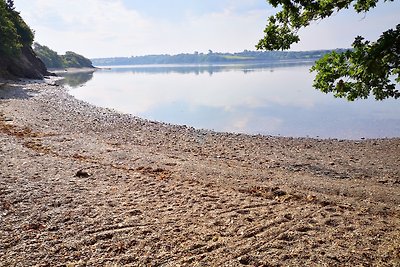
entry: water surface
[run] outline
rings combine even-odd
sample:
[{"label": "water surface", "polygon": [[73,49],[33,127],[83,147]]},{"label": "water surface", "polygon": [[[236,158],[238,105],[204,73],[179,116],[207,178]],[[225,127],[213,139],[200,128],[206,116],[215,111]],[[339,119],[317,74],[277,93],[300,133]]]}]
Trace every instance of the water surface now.
[{"label": "water surface", "polygon": [[320,92],[312,88],[313,74],[309,72],[310,65],[302,63],[281,63],[275,64],[201,66],[167,65],[153,66],[119,66],[97,71],[86,77],[67,77],[72,80],[70,93],[77,98],[99,106],[111,108],[147,119],[175,124],[188,125],[197,128],[228,132],[270,135],[350,139],[392,137],[400,137],[400,109],[399,100],[376,101],[372,99],[349,102]]}]

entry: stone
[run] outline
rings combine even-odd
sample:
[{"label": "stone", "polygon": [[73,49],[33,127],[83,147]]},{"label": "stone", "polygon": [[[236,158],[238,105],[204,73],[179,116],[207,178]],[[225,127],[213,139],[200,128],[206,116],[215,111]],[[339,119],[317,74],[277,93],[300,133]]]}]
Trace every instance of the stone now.
[{"label": "stone", "polygon": [[75,175],[75,177],[83,178],[87,178],[91,175],[89,173],[83,170],[79,170]]}]

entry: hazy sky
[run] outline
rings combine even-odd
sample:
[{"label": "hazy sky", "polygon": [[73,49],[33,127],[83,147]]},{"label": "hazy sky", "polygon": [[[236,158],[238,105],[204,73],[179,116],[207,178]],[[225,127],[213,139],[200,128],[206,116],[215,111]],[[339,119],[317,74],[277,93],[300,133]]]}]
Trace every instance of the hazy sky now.
[{"label": "hazy sky", "polygon": [[[15,6],[25,20],[35,32],[35,40],[41,44],[49,47],[61,54],[68,50],[76,52],[90,58],[120,56],[131,56],[151,54],[175,54],[184,52],[191,53],[195,51],[206,52],[210,49],[216,52],[239,52],[245,50],[255,50],[255,45],[262,36],[268,16],[277,12],[264,0],[14,0]],[[300,32],[301,42],[293,46],[293,50],[306,50],[340,48],[349,47],[357,34],[372,39],[377,39],[382,31],[392,28],[399,23],[400,1],[396,0],[394,2],[378,3],[378,7],[366,14],[358,14],[351,10],[341,12],[326,20],[315,23],[310,27]]]}]

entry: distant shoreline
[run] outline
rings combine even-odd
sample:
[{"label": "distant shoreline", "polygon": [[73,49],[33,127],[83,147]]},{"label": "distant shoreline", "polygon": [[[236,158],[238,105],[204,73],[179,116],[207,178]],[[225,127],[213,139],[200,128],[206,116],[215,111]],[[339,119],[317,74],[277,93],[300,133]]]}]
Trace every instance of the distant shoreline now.
[{"label": "distant shoreline", "polygon": [[[91,59],[92,63],[97,66],[126,65],[161,64],[218,64],[229,63],[262,62],[266,63],[271,62],[291,60],[305,60],[314,61],[320,58],[326,54],[331,52],[334,50],[325,50],[303,51],[298,52],[296,51],[246,51],[235,53],[222,53],[209,51],[209,53],[185,53],[173,55],[163,54],[165,55],[149,55],[143,56],[121,57],[97,58]],[[339,52],[346,50],[344,49],[335,49]]]},{"label": "distant shoreline", "polygon": [[200,63],[143,63],[131,64],[127,63],[125,64],[103,65],[94,65],[99,69],[108,69],[113,67],[124,66],[150,66],[148,67],[157,66],[163,66],[167,67],[172,66],[184,66],[193,67],[200,66],[198,67],[221,66],[249,65],[264,66],[290,65],[313,65],[317,59],[291,59],[287,60],[272,60],[268,61],[258,60],[238,61],[226,62],[212,62],[206,63],[208,62]]}]

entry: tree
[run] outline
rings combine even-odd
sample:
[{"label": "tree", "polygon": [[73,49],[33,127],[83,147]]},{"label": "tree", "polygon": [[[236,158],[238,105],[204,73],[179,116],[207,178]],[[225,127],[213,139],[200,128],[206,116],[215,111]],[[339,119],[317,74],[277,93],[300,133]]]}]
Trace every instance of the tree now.
[{"label": "tree", "polygon": [[62,57],[65,67],[70,68],[83,68],[81,67],[93,68],[93,66],[91,60],[88,59],[83,56],[73,52],[69,51],[67,51]]},{"label": "tree", "polygon": [[[318,60],[311,70],[317,72],[313,85],[317,89],[327,93],[332,92],[335,97],[344,97],[351,101],[360,98],[366,98],[372,93],[377,100],[382,100],[389,97],[400,98],[400,93],[396,86],[400,81],[400,23],[395,28],[385,31],[376,42],[365,41],[361,36],[356,37],[351,49],[341,53],[333,52]],[[348,9],[352,5],[357,13],[367,12],[377,4],[379,0],[267,0],[274,8],[281,6],[282,10],[268,19],[268,24],[264,30],[265,35],[256,46],[257,49],[274,50],[288,50],[292,44],[299,42],[298,31],[302,28],[309,26],[312,21],[324,19],[343,9]],[[383,0],[383,2],[392,2],[395,0]]]},{"label": "tree", "polygon": [[34,42],[33,46],[34,51],[39,58],[44,62],[47,68],[53,68],[57,69],[64,68],[93,68],[92,62],[88,59],[80,55],[70,51],[67,51],[65,55],[59,55],[48,47]]},{"label": "tree", "polygon": [[47,68],[64,68],[64,63],[62,57],[48,47],[47,46],[43,46],[38,43],[34,42],[33,47],[34,51],[39,58],[43,61]]},{"label": "tree", "polygon": [[0,0],[0,53],[7,55],[15,55],[19,54],[23,46],[31,46],[33,42],[34,37],[34,33],[24,21],[21,17],[18,12],[14,10],[14,4],[12,0]]},{"label": "tree", "polygon": [[19,40],[20,39],[15,26],[11,17],[11,13],[7,6],[5,1],[0,0],[0,55],[4,54],[9,55],[13,55],[17,54],[22,46]]}]

